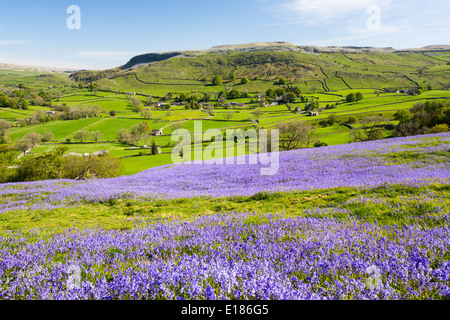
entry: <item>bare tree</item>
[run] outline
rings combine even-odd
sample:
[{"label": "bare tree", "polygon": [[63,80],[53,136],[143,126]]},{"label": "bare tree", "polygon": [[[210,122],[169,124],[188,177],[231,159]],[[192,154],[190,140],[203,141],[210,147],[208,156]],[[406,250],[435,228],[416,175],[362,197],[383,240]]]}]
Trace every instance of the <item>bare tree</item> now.
[{"label": "bare tree", "polygon": [[42,141],[43,137],[42,135],[35,132],[30,132],[21,139],[16,146],[16,148],[24,153],[28,150],[31,149],[35,147]]},{"label": "bare tree", "polygon": [[298,149],[302,147],[306,147],[308,148],[312,138],[313,130],[312,126],[305,122],[299,121],[295,122],[284,123],[278,126],[280,138],[280,150],[289,150]]},{"label": "bare tree", "polygon": [[151,111],[152,109],[148,107],[144,109],[141,112],[141,116],[142,116],[147,119],[152,119],[153,117],[153,115]]},{"label": "bare tree", "polygon": [[259,107],[255,109],[252,113],[258,120],[263,113],[262,111]]},{"label": "bare tree", "polygon": [[99,141],[102,135],[102,132],[100,131],[95,131],[91,133],[91,135],[94,141],[97,142]]},{"label": "bare tree", "polygon": [[234,116],[234,112],[232,111],[228,111],[224,113],[224,116],[226,120],[231,120]]},{"label": "bare tree", "polygon": [[384,128],[389,121],[389,119],[385,117],[381,116],[371,116],[363,118],[360,122],[362,127],[352,130],[350,134],[352,141],[357,142],[370,141],[382,139],[384,136]]}]

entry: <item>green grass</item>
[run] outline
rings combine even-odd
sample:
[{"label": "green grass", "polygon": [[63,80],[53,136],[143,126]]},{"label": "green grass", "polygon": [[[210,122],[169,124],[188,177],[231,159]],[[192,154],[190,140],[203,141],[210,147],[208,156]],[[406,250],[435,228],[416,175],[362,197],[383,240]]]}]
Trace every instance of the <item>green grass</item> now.
[{"label": "green grass", "polygon": [[[420,217],[428,213],[437,217],[443,211],[447,211],[450,207],[450,189],[448,185],[435,184],[421,187],[409,187],[398,185],[383,186],[367,189],[345,188],[338,188],[297,192],[269,193],[262,192],[252,196],[241,196],[217,198],[203,197],[167,200],[123,199],[102,204],[85,204],[80,206],[47,210],[22,210],[11,212],[6,212],[0,215],[0,234],[13,230],[20,230],[25,233],[35,228],[42,228],[41,232],[50,234],[54,232],[60,232],[72,228],[96,228],[125,230],[134,228],[134,219],[145,220],[150,222],[165,219],[188,219],[198,216],[219,213],[224,211],[251,212],[279,214],[289,217],[310,217],[347,219],[348,215],[355,217],[362,221],[371,222],[375,220],[382,225],[389,225],[396,224],[401,226],[409,224],[414,217]],[[435,226],[445,222],[438,219],[427,218],[422,221],[429,226]],[[343,214],[330,209],[337,207],[351,211]],[[325,213],[316,214],[314,208],[326,209]],[[260,223],[256,220],[250,223]]]},{"label": "green grass", "polygon": [[103,120],[99,118],[86,118],[88,119],[83,119],[67,121],[57,121],[48,123],[41,125],[36,125],[23,128],[11,129],[9,134],[10,138],[16,141],[24,136],[30,132],[35,132],[43,134],[47,131],[53,132],[56,140],[62,139],[68,136],[70,136],[75,132],[101,120]]}]

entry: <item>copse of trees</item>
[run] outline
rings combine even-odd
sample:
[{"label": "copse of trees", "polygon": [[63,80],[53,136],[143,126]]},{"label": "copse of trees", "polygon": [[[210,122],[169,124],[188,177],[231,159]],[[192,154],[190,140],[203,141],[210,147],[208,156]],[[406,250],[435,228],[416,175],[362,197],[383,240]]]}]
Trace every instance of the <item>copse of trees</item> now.
[{"label": "copse of trees", "polygon": [[144,121],[132,126],[129,130],[125,128],[118,131],[117,135],[118,139],[122,144],[126,144],[138,146],[141,139],[145,139],[145,144],[152,130],[148,122]]},{"label": "copse of trees", "polygon": [[445,132],[446,126],[444,125],[450,126],[450,101],[427,101],[425,102],[416,102],[409,111],[405,110],[397,111],[394,115],[394,119],[400,122],[395,129],[395,136],[406,136],[430,133]]},{"label": "copse of trees", "polygon": [[82,180],[92,178],[110,178],[120,176],[125,168],[123,162],[119,159],[106,155],[88,157],[72,156],[65,156],[64,153],[69,149],[65,146],[59,146],[53,150],[44,154],[35,156],[30,156],[23,159],[17,169],[11,173],[8,180],[13,182],[24,181],[36,181],[54,179],[77,179]]},{"label": "copse of trees", "polygon": [[355,93],[351,93],[346,96],[346,102],[350,103],[352,102],[361,101],[363,98],[363,96],[361,92],[357,92]]}]

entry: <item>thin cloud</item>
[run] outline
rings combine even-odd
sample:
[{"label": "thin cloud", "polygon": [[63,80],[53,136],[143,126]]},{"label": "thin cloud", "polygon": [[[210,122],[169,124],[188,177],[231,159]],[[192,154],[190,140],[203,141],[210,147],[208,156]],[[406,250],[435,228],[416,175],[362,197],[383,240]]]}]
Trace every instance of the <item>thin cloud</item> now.
[{"label": "thin cloud", "polygon": [[381,8],[388,8],[389,6],[394,0],[293,0],[293,2],[267,7],[266,10],[274,13],[283,20],[287,20],[291,23],[303,23],[310,24],[327,23],[353,15],[357,14],[359,12],[365,12],[370,6],[375,5]]}]

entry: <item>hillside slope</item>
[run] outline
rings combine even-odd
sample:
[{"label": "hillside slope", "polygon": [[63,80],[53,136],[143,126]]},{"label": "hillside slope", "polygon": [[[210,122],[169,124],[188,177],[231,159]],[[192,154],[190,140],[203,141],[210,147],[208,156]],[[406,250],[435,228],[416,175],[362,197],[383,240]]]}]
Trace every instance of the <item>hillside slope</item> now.
[{"label": "hillside slope", "polygon": [[[101,89],[112,91],[130,91],[146,94],[160,95],[169,92],[176,93],[198,91],[219,92],[222,88],[210,87],[213,76],[220,75],[224,80],[224,86],[239,85],[239,79],[247,77],[252,81],[248,84],[241,85],[241,89],[250,92],[260,92],[266,90],[280,77],[284,77],[305,91],[330,91],[361,88],[372,89],[405,88],[418,86],[420,84],[431,85],[435,88],[446,88],[450,83],[450,50],[445,46],[435,46],[419,49],[397,51],[391,48],[324,47],[298,46],[287,43],[255,43],[244,45],[219,46],[206,50],[147,54],[135,57],[121,67],[103,71],[82,71],[74,73],[71,77],[77,81],[88,82],[94,81]],[[232,81],[233,75],[238,80]]]}]

